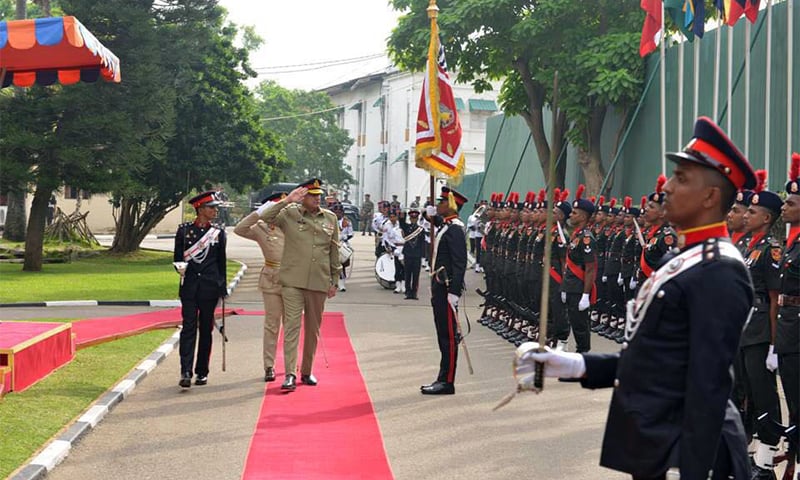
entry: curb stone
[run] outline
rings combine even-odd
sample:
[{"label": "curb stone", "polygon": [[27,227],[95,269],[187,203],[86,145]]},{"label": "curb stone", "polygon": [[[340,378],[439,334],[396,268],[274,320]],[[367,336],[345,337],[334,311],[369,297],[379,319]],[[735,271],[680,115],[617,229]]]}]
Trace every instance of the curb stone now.
[{"label": "curb stone", "polygon": [[70,450],[131,392],[148,374],[155,366],[163,361],[175,348],[179,340],[180,330],[175,333],[142,361],[124,378],[97,400],[59,436],[51,440],[38,455],[14,475],[10,480],[36,480],[41,479],[67,457]]}]

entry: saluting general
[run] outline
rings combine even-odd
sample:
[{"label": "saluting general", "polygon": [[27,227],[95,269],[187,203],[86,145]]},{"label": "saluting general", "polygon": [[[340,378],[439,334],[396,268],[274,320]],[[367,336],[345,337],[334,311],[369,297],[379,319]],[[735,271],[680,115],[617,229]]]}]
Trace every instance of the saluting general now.
[{"label": "saluting general", "polygon": [[313,386],[317,385],[317,380],[312,374],[313,365],[326,298],[335,297],[341,265],[338,252],[339,230],[337,216],[331,211],[320,207],[321,180],[311,179],[299,185],[285,198],[263,212],[262,219],[269,224],[274,224],[283,230],[286,247],[283,252],[279,277],[282,288],[284,319],[285,348],[289,353],[285,358],[285,380],[281,386],[282,390],[293,391],[296,387],[297,354],[301,317],[305,312],[303,355],[300,371],[302,384]]},{"label": "saluting general", "polygon": [[600,465],[631,474],[636,479],[678,478],[682,480],[750,478],[750,468],[741,418],[729,398],[732,385],[731,366],[739,346],[741,334],[753,304],[753,289],[744,259],[730,241],[724,220],[738,189],[754,187],[756,177],[748,161],[712,120],[702,117],[696,123],[693,137],[682,152],[666,155],[678,165],[664,187],[663,206],[667,220],[677,227],[679,252],[668,255],[653,271],[627,309],[625,337],[621,352],[613,354],[582,354],[554,351],[537,353],[538,345],[528,342],[518,349],[517,373],[521,388],[530,389],[536,363],[543,363],[545,376],[580,379],[583,388],[614,388],[603,442]]}]

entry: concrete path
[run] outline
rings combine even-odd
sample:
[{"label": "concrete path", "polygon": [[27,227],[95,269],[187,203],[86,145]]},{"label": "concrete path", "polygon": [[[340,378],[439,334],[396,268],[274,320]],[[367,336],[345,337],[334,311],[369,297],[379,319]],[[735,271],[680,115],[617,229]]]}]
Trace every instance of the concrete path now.
[{"label": "concrete path", "polygon": [[[523,394],[497,413],[490,410],[514,386],[510,366],[515,348],[478,323],[477,295],[471,294],[465,300],[474,331],[467,339],[476,373],[471,377],[461,356],[455,396],[426,397],[419,394],[419,385],[434,380],[438,367],[438,356],[426,280],[418,301],[411,301],[380,287],[374,278],[372,237],[355,236],[356,267],[346,291],[328,302],[327,311],[344,311],[348,330],[377,413],[390,463],[397,479],[556,479],[615,479],[627,477],[597,466],[610,391],[587,391],[575,385],[548,381],[543,395]],[[226,373],[220,372],[219,342],[215,346],[209,385],[182,392],[177,386],[179,367],[177,352],[170,355],[145,381],[72,451],[66,461],[47,476],[54,479],[240,479],[264,391],[261,357],[261,317],[241,316],[230,319]],[[228,247],[228,257],[245,261],[250,268],[227,305],[262,311],[261,297],[255,286],[261,258],[256,244],[231,235]],[[130,313],[130,309],[94,307],[79,313],[62,309],[4,309],[4,318],[101,316]],[[288,455],[308,455],[308,462],[314,462],[313,453],[304,453],[301,437],[296,445],[275,453],[264,462],[279,462]],[[592,340],[595,351],[615,351],[618,345],[595,336]],[[171,249],[171,239],[146,240],[146,247]],[[327,368],[319,353],[314,373],[323,384]],[[481,280],[473,273],[467,273],[468,291],[473,292]]]}]

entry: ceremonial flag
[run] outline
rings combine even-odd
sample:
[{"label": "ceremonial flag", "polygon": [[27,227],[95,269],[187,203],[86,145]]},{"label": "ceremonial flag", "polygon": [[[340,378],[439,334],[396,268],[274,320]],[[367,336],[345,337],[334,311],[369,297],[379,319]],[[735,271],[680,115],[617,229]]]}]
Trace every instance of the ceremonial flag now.
[{"label": "ceremonial flag", "polygon": [[662,4],[661,0],[641,0],[640,6],[646,13],[639,50],[640,56],[644,57],[656,49],[662,37]]},{"label": "ceremonial flag", "polygon": [[744,14],[750,22],[754,24],[757,19],[759,10],[759,0],[735,0],[731,2],[731,9],[727,19],[727,24],[732,27],[739,19]]},{"label": "ceremonial flag", "polygon": [[688,12],[685,12],[687,0],[664,0],[664,9],[669,15],[673,23],[689,41],[694,41],[694,36],[690,28],[691,22],[687,22],[686,16]]},{"label": "ceremonial flag", "polygon": [[693,17],[693,32],[697,37],[702,38],[704,34],[705,14],[705,7],[704,0],[689,0],[691,1]]},{"label": "ceremonial flag", "polygon": [[462,129],[458,116],[452,84],[446,70],[444,51],[440,43],[436,19],[434,16],[431,20],[431,34],[426,71],[423,83],[419,107],[416,130],[415,162],[417,167],[426,170],[432,175],[443,174],[449,178],[450,183],[455,184],[459,183],[464,172],[465,160],[461,145]]}]

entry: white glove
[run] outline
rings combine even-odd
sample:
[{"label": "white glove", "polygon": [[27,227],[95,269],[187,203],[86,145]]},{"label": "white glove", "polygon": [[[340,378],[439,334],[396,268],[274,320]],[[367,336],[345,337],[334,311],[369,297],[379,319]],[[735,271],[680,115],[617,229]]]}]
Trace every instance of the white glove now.
[{"label": "white glove", "polygon": [[460,296],[450,293],[448,293],[447,299],[449,304],[451,305],[454,310],[457,309]]},{"label": "white glove", "polygon": [[774,372],[778,367],[778,357],[776,353],[774,353],[774,345],[770,345],[767,357],[765,363],[766,367],[770,372]]},{"label": "white glove", "polygon": [[590,294],[584,293],[581,298],[578,304],[578,310],[580,311],[584,311],[589,308],[590,304],[590,299],[589,295]]},{"label": "white glove", "polygon": [[623,284],[623,278],[621,274],[621,272],[618,276],[617,280],[617,284],[618,286],[622,286]]},{"label": "white glove", "polygon": [[601,282],[603,283],[607,283],[607,279],[608,279],[606,275],[603,275],[601,278]]},{"label": "white glove", "polygon": [[427,206],[425,208],[426,215],[429,217],[432,217],[436,215],[437,213],[436,207],[431,205]]},{"label": "white glove", "polygon": [[256,209],[256,212],[260,218],[266,210],[272,206],[275,202],[269,201],[271,202],[266,202],[261,205]]},{"label": "white glove", "polygon": [[566,303],[567,300],[567,296],[566,292],[561,292],[561,301],[562,303]]},{"label": "white glove", "polygon": [[[525,342],[517,349],[515,365],[515,373],[518,382],[524,389],[531,390],[536,363],[545,363],[544,372],[545,377],[566,378],[581,378],[586,372],[585,361],[581,354],[569,352],[555,351],[546,346],[546,352],[542,353],[538,352],[538,344],[533,342]],[[531,388],[526,388],[528,382]]]},{"label": "white glove", "polygon": [[637,281],[632,277],[630,281],[629,286],[631,290],[635,289],[637,286]]}]

